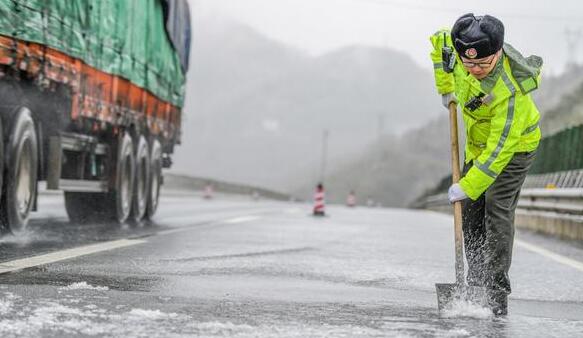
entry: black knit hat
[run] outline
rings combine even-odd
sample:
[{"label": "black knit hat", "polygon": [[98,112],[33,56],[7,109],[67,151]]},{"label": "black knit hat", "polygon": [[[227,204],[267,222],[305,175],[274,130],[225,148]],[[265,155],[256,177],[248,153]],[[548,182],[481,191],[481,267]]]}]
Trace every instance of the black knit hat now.
[{"label": "black knit hat", "polygon": [[456,21],[451,31],[451,35],[454,46],[459,55],[471,59],[480,59],[494,54],[502,48],[504,41],[504,26],[502,22],[496,18],[488,15],[482,16],[475,16],[471,13],[462,16]]}]

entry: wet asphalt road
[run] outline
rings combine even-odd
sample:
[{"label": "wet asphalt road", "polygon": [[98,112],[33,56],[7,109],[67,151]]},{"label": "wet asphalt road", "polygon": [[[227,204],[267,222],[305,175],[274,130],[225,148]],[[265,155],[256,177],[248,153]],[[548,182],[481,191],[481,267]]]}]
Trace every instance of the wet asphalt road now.
[{"label": "wet asphalt road", "polygon": [[[195,194],[167,192],[154,224],[135,228],[96,224],[81,226],[68,223],[60,195],[43,195],[39,210],[27,232],[17,237],[6,237],[0,240],[0,270],[29,257],[49,257],[65,252],[74,252],[75,257],[0,275],[0,336],[55,337],[73,336],[158,337],[202,336],[207,337],[471,337],[575,337],[583,334],[583,246],[523,232],[518,233],[511,275],[514,291],[510,299],[510,316],[495,319],[486,310],[461,304],[447,313],[437,314],[434,286],[435,282],[454,282],[452,218],[438,213],[405,210],[332,207],[328,210],[330,217],[318,219],[309,217],[309,205],[255,200],[245,197],[221,196],[209,201]],[[83,254],[92,245],[102,248],[91,254]],[[108,242],[120,247],[107,250]]]}]

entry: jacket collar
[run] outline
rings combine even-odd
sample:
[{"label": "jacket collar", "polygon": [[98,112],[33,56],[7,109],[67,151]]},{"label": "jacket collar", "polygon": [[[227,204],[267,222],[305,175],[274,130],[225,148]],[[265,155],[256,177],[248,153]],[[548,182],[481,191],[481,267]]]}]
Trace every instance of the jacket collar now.
[{"label": "jacket collar", "polygon": [[503,52],[491,72],[483,79],[479,81],[481,89],[485,94],[489,94],[493,89],[501,75],[504,70],[503,65],[505,57],[505,53]]}]

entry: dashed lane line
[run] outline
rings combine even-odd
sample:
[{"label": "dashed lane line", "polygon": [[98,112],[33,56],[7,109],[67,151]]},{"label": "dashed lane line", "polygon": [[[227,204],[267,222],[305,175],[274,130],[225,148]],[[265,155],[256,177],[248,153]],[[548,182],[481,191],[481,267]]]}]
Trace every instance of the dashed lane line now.
[{"label": "dashed lane line", "polygon": [[253,216],[249,215],[251,216],[244,216],[226,220],[222,223],[233,224],[244,223],[254,221],[259,219],[262,217],[257,216]]},{"label": "dashed lane line", "polygon": [[583,272],[583,263],[573,259],[564,256],[553,252],[543,248],[520,240],[515,240],[516,245],[530,251],[538,254],[562,264]]},{"label": "dashed lane line", "polygon": [[[201,226],[212,226],[220,224],[235,224],[249,222],[260,219],[262,218],[259,216],[250,215],[248,216],[244,216],[238,217],[222,220],[216,221],[212,221],[197,223],[197,229]],[[172,229],[164,230],[156,233],[156,235],[166,235],[184,232],[192,230],[193,226],[181,226],[183,227]],[[175,221],[175,219],[172,220]]]},{"label": "dashed lane line", "polygon": [[0,264],[0,274],[3,274],[20,270],[33,267],[57,262],[78,257],[121,248],[128,247],[140,244],[147,242],[142,239],[122,239],[113,241],[106,242],[88,245],[70,249],[63,250],[42,255],[5,262]]}]

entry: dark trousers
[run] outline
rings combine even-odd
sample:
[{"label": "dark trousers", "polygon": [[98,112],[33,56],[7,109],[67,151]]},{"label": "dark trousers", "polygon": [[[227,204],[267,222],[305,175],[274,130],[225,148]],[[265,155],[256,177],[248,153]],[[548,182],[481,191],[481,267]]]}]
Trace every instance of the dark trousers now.
[{"label": "dark trousers", "polygon": [[[479,286],[484,286],[494,291],[510,293],[511,289],[508,273],[511,263],[514,234],[514,217],[521,187],[526,177],[528,171],[535,157],[535,151],[525,153],[515,153],[510,162],[489,188],[475,202],[468,198],[462,202],[462,223],[466,258],[469,266],[467,279],[468,285]],[[464,165],[463,174],[467,173],[471,167],[472,163]]]}]

